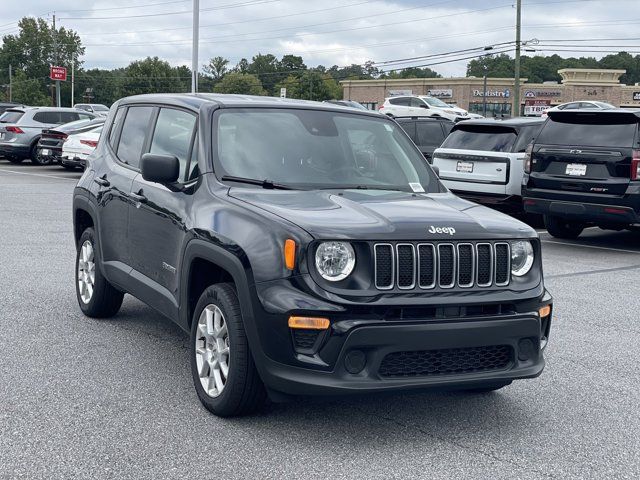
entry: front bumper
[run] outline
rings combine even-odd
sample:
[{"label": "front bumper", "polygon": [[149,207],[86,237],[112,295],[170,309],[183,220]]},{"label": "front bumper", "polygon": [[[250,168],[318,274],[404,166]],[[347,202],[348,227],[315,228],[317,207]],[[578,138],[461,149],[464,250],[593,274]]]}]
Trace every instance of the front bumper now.
[{"label": "front bumper", "polygon": [[[530,378],[540,375],[545,365],[543,353],[549,334],[551,315],[542,319],[538,315],[539,307],[552,304],[552,297],[545,291],[540,297],[523,301],[520,306],[496,308],[495,313],[479,315],[469,313],[473,307],[443,307],[435,310],[425,305],[424,316],[420,315],[421,307],[411,307],[411,318],[382,318],[363,306],[317,310],[318,305],[311,311],[298,310],[275,314],[264,311],[256,312],[255,321],[246,326],[256,335],[249,335],[256,365],[266,386],[274,391],[295,395],[357,394],[398,390],[476,388],[486,385],[506,384],[515,379]],[[331,319],[330,330],[320,333],[317,342],[307,342],[303,349],[296,342],[294,330],[286,327],[289,314],[322,316]],[[491,356],[494,346],[509,352],[509,358],[500,364],[485,363],[484,352]],[[424,351],[431,359],[416,368],[396,359],[404,352],[410,357],[421,356]],[[465,360],[456,367],[457,354],[472,358],[471,364]],[[452,363],[449,369],[432,359],[441,357]],[[394,374],[389,374],[389,359],[396,357]]]}]

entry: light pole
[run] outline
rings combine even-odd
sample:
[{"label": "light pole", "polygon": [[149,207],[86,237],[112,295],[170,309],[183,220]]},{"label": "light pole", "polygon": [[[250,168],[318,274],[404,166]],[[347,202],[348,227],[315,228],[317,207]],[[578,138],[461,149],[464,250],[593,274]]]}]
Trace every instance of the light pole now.
[{"label": "light pole", "polygon": [[196,93],[198,88],[198,57],[199,35],[199,0],[193,0],[193,27],[192,38],[193,42],[192,47],[192,72],[191,93]]}]

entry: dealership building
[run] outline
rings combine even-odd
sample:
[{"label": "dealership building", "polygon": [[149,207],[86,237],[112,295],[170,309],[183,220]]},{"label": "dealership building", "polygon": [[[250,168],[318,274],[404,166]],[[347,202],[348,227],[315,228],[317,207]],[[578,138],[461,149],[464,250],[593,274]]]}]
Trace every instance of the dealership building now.
[{"label": "dealership building", "polygon": [[[475,113],[483,114],[485,100],[487,105],[487,116],[512,115],[513,107],[514,78],[486,78],[486,92],[484,88],[485,81],[484,77],[464,77],[462,78],[425,78],[403,79],[349,80],[341,81],[343,89],[343,98],[359,102],[371,109],[375,109],[382,105],[386,97],[401,95],[430,95]],[[540,115],[544,109],[564,102],[586,100],[603,101],[620,107],[631,108],[640,108],[640,85],[630,86],[621,84],[619,80],[626,70],[568,68],[558,70],[562,82],[527,83],[527,78],[521,78],[520,97],[520,114],[529,115]]]}]

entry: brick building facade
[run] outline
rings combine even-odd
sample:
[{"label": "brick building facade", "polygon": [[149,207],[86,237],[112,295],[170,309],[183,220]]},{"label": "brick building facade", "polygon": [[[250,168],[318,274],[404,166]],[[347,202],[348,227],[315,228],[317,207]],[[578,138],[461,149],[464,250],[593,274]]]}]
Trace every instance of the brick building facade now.
[{"label": "brick building facade", "polygon": [[[619,78],[626,70],[582,69],[570,68],[557,71],[562,78],[562,82],[528,83],[526,78],[521,79],[520,97],[521,101],[520,110],[521,114],[536,114],[546,107],[570,101],[585,100],[598,100],[622,107],[633,107],[640,108],[640,86],[629,86],[621,84]],[[484,99],[483,85],[485,80],[481,77],[466,77],[460,78],[346,80],[341,82],[343,89],[343,98],[360,102],[373,110],[383,103],[386,97],[403,94],[424,95],[431,95],[475,113],[483,113]],[[487,78],[486,100],[487,104],[487,115],[511,114],[513,107],[514,78]]]}]

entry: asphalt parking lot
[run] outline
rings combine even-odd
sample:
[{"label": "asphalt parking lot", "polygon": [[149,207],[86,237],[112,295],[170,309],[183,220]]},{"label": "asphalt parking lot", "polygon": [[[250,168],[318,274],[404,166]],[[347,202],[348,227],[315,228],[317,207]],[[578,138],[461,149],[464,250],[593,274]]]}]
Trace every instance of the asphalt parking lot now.
[{"label": "asphalt parking lot", "polygon": [[127,297],[119,316],[104,321],[85,318],[77,307],[73,282],[74,256],[71,216],[71,193],[80,173],[28,164],[12,165],[0,159],[0,478],[377,478],[638,478],[640,474],[640,388],[640,233],[589,230],[576,242],[558,241],[541,232],[547,286],[555,298],[554,320],[544,374],[537,379],[517,382],[494,394],[414,394],[306,401],[268,406],[262,414],[238,419],[214,418],[199,403],[192,385],[187,352],[187,336],[173,324],[132,297]]}]

